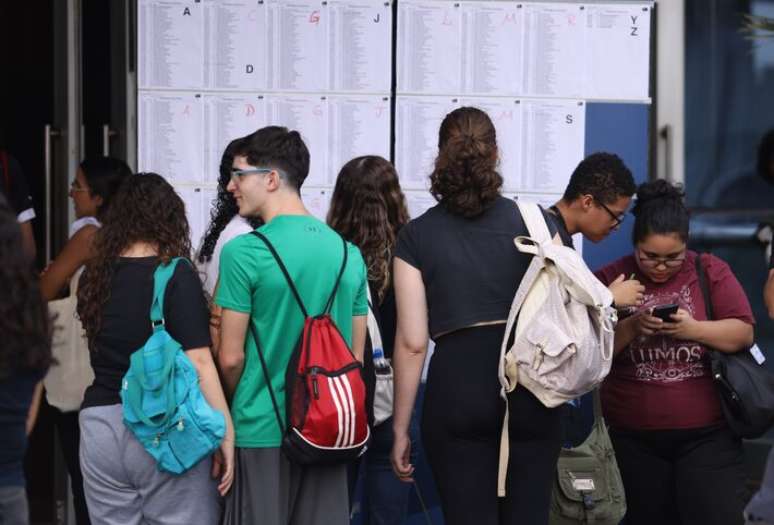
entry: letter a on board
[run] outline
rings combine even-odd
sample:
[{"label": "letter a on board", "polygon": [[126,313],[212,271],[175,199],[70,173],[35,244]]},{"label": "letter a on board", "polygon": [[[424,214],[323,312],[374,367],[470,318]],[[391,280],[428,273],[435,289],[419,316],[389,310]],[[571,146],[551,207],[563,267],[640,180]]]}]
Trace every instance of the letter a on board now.
[{"label": "letter a on board", "polygon": [[192,16],[192,14],[189,8],[187,7],[184,9],[183,16]]}]

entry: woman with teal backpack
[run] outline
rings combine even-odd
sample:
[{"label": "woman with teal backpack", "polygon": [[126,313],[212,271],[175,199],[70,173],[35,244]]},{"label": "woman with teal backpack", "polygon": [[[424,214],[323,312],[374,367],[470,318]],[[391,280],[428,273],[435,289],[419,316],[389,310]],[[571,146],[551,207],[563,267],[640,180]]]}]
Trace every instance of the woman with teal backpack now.
[{"label": "woman with teal backpack", "polygon": [[[80,455],[90,519],[99,524],[180,523],[215,524],[220,521],[220,496],[229,490],[233,477],[233,426],[209,348],[208,309],[198,275],[187,261],[191,255],[190,232],[182,200],[161,176],[154,174],[137,174],[123,185],[95,238],[95,257],[88,263],[78,290],[78,312],[88,337],[95,380],[85,393],[80,418],[82,439]],[[170,460],[176,453],[172,437],[188,438],[193,427],[187,411],[193,404],[173,398],[177,406],[171,423],[160,429],[154,439],[147,439],[136,420],[139,412],[156,422],[149,410],[155,399],[126,395],[136,373],[136,357],[150,349],[152,342],[162,336],[174,344],[174,387],[179,387],[178,369],[195,371],[190,394],[204,409],[216,412],[225,434],[215,455],[208,455],[192,465],[179,458],[181,465],[170,466]],[[122,397],[140,399],[134,406],[121,406]],[[186,455],[188,451],[177,447],[177,455]],[[166,398],[155,404],[166,408]],[[170,456],[160,455],[160,450],[170,450]]]}]

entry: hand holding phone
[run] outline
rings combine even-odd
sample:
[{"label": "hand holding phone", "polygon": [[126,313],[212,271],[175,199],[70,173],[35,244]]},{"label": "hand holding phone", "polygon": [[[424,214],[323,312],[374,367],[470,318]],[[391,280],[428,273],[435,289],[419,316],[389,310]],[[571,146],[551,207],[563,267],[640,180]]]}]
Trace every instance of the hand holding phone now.
[{"label": "hand holding phone", "polygon": [[674,322],[671,316],[678,311],[678,304],[666,304],[664,305],[659,305],[653,308],[651,315],[660,319],[665,322]]}]

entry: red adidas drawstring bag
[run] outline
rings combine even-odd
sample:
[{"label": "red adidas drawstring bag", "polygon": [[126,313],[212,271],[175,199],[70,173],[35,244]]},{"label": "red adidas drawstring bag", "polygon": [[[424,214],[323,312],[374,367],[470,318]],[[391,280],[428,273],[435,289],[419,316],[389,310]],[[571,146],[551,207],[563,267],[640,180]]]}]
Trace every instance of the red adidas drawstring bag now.
[{"label": "red adidas drawstring bag", "polygon": [[279,426],[283,433],[282,450],[291,461],[300,464],[330,464],[351,462],[364,452],[370,437],[366,409],[366,389],[362,374],[362,366],[356,359],[330,315],[332,305],[347,263],[347,247],[343,237],[344,256],[341,268],[323,313],[315,316],[310,316],[285,266],[274,247],[262,233],[253,231],[271,252],[284,276],[305,319],[302,333],[291,356],[286,373],[286,425],[282,420],[264,357],[254,325],[251,320],[250,325]]}]

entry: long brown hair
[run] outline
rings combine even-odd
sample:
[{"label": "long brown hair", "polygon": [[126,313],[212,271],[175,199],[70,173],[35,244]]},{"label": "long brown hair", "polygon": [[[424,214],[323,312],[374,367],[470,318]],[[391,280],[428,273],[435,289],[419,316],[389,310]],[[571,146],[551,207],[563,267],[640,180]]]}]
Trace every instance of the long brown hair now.
[{"label": "long brown hair", "polygon": [[328,224],[346,239],[359,247],[367,265],[369,281],[375,283],[380,301],[391,282],[390,269],[393,250],[399,229],[409,221],[409,216],[404,195],[400,187],[396,170],[390,162],[379,156],[361,156],[351,160],[344,165],[338,175],[327,218]]},{"label": "long brown hair", "polygon": [[121,186],[105,216],[103,225],[95,235],[95,256],[86,265],[78,291],[78,314],[86,331],[92,350],[101,325],[103,307],[109,298],[114,266],[121,253],[136,242],[146,242],[157,247],[159,259],[164,263],[175,257],[191,257],[190,231],[183,201],[165,179],[156,173],[141,173],[129,177]]},{"label": "long brown hair", "polygon": [[430,193],[451,213],[467,218],[476,217],[485,211],[499,196],[503,180],[497,170],[498,154],[495,128],[487,114],[482,110],[471,107],[462,107],[451,112],[444,118],[439,131],[439,150],[431,180]]},{"label": "long brown hair", "polygon": [[2,341],[0,348],[0,381],[12,376],[20,370],[30,370],[45,371],[52,362],[50,321],[46,304],[41,295],[38,280],[31,263],[22,247],[22,237],[17,218],[4,197],[0,193],[0,337]]}]

